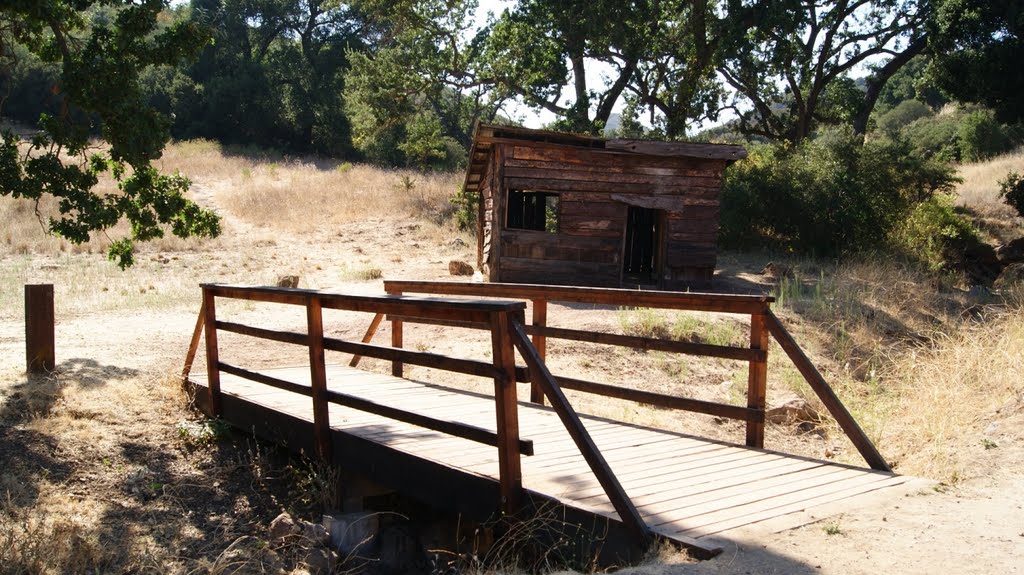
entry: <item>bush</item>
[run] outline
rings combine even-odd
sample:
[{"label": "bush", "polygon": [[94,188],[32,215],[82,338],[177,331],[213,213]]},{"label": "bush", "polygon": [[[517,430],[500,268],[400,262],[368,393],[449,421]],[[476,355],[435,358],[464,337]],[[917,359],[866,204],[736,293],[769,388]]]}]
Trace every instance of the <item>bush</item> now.
[{"label": "bush", "polygon": [[913,206],[906,220],[894,234],[894,245],[903,255],[926,265],[931,271],[938,271],[948,267],[952,260],[980,241],[977,229],[964,217],[956,211],[952,196],[948,194],[939,194]]},{"label": "bush", "polygon": [[994,113],[990,110],[979,109],[967,113],[959,122],[957,132],[960,151],[960,159],[966,162],[983,161],[1011,149],[1012,145],[1010,136],[1006,127],[996,121]]},{"label": "bush", "polygon": [[920,156],[950,162],[960,160],[960,152],[958,140],[958,125],[956,116],[951,114],[944,114],[920,118],[903,127],[899,135],[906,139],[915,153]]},{"label": "bush", "polygon": [[931,117],[933,114],[931,110],[926,104],[916,100],[907,100],[902,102],[894,108],[879,117],[877,121],[878,129],[890,137],[894,137],[899,134],[900,130],[911,123],[921,118]]},{"label": "bush", "polygon": [[1007,174],[1006,179],[999,181],[1000,189],[1000,196],[1003,198],[1004,202],[1014,208],[1021,217],[1024,217],[1024,178],[1017,173],[1012,171]]},{"label": "bush", "polygon": [[727,171],[723,187],[720,240],[727,248],[768,245],[791,252],[822,256],[839,256],[865,251],[889,248],[890,236],[913,206],[938,192],[951,190],[955,177],[950,166],[912,154],[906,141],[878,140],[864,144],[849,131],[834,131],[795,147],[776,145],[754,147],[747,159],[735,164]]}]

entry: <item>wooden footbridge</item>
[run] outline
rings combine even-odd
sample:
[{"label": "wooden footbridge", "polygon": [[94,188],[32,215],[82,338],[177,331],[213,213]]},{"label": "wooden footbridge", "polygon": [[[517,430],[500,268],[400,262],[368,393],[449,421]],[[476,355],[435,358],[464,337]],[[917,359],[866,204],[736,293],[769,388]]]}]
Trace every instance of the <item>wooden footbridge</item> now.
[{"label": "wooden footbridge", "polygon": [[[721,537],[753,525],[785,525],[799,513],[834,512],[837,505],[859,506],[867,494],[906,485],[909,478],[896,476],[772,311],[771,297],[502,284],[388,281],[382,296],[351,295],[299,289],[203,284],[203,304],[186,361],[185,376],[195,387],[197,404],[208,414],[296,450],[305,450],[374,481],[437,506],[483,518],[497,510],[510,514],[551,501],[560,504],[579,521],[593,520],[624,532],[635,549],[657,537],[668,538],[707,556],[718,552]],[[554,338],[749,362],[746,406],[728,405],[555,375],[545,366],[546,340]],[[868,463],[870,470],[764,450],[768,338],[773,336]],[[547,325],[548,302],[596,304],[664,310],[693,310],[750,316],[750,347],[731,347],[562,328]],[[566,389],[746,422],[745,444],[734,444],[578,414],[564,394]],[[487,361],[403,349],[403,330],[414,322],[489,331],[492,357]],[[254,370],[223,361],[217,337],[223,331],[308,348],[308,365]],[[216,303],[224,298],[306,308],[305,332],[278,331],[218,319]],[[404,363],[493,380],[493,395],[402,378]],[[373,314],[361,342],[325,337],[324,309]],[[358,369],[363,356],[391,361],[391,376]],[[202,334],[205,338],[206,375],[188,377]],[[383,321],[390,322],[391,346],[370,343]],[[517,383],[529,383],[529,401],[519,401]],[[326,361],[326,354],[349,354],[347,364]],[[526,320],[526,300],[531,302],[531,322]]]}]

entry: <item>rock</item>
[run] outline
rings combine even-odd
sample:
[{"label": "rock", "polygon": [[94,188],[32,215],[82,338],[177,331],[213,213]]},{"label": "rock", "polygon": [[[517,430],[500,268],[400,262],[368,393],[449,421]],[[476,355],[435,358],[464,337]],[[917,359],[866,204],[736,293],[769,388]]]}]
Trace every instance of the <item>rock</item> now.
[{"label": "rock", "polygon": [[368,512],[355,512],[336,515],[324,515],[322,521],[323,525],[329,533],[330,545],[331,549],[346,557],[354,554],[367,555],[375,537],[380,530],[379,519],[379,514]]},{"label": "rock", "polygon": [[333,573],[338,561],[338,555],[332,551],[327,550],[320,548],[312,548],[307,553],[303,561],[308,570],[312,574],[324,574]]},{"label": "rock", "polygon": [[792,279],[795,275],[794,272],[790,266],[783,264],[775,264],[774,262],[770,262],[762,269],[761,274],[768,277],[777,279],[786,278]]},{"label": "rock", "polygon": [[994,283],[994,287],[998,289],[1007,289],[1016,284],[1024,284],[1024,262],[1019,263],[1011,263],[1004,268]]},{"label": "rock", "polygon": [[295,275],[284,275],[279,277],[276,283],[277,287],[293,288],[297,288],[299,283],[299,276]]},{"label": "rock", "polygon": [[305,521],[299,521],[299,529],[306,544],[317,546],[325,546],[329,544],[330,540],[330,535],[326,527],[322,525]]},{"label": "rock", "polygon": [[999,260],[1005,264],[1019,263],[1024,262],[1024,236],[1013,240],[996,248],[996,253]]},{"label": "rock", "polygon": [[238,575],[254,573],[269,574],[284,574],[282,559],[266,543],[258,538],[250,536],[244,536],[237,539],[219,555],[211,568],[209,572],[227,575]]},{"label": "rock", "polygon": [[790,424],[805,422],[816,422],[820,420],[818,412],[805,400],[801,398],[791,398],[780,405],[767,409],[765,413],[766,421],[770,423],[789,425]]},{"label": "rock", "polygon": [[284,542],[288,539],[299,534],[302,530],[288,513],[282,513],[273,520],[271,522],[268,529],[268,535],[272,544],[279,544]]},{"label": "rock", "polygon": [[465,262],[458,260],[453,260],[449,262],[448,267],[450,275],[457,276],[472,276],[474,272],[474,267]]}]

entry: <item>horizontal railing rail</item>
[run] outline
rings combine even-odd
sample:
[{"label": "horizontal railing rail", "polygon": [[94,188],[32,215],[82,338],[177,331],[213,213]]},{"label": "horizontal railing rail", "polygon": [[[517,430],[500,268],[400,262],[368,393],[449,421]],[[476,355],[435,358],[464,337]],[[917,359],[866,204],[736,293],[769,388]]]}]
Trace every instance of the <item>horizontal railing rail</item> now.
[{"label": "horizontal railing rail", "polygon": [[[763,449],[767,395],[768,338],[773,336],[872,469],[890,471],[890,467],[829,386],[770,309],[774,297],[762,295],[662,292],[619,289],[523,284],[385,280],[385,291],[391,295],[420,294],[530,300],[532,309],[532,322],[522,324],[523,333],[529,335],[541,361],[546,360],[546,339],[559,339],[748,362],[747,406],[740,406],[694,399],[557,375],[553,375],[563,388],[660,407],[693,412],[744,421],[746,425],[746,444]],[[547,305],[552,302],[617,306],[621,308],[649,308],[662,310],[701,311],[750,316],[750,347],[738,347],[554,327],[547,326]],[[390,314],[376,318],[363,340],[370,341],[381,320],[386,319],[392,323],[392,347],[402,347],[402,322],[482,329],[482,325],[477,322],[417,318]],[[519,382],[531,381],[531,401],[542,403],[545,395],[527,369],[517,368],[516,377]],[[394,361],[393,373],[402,374],[402,362]]]}]

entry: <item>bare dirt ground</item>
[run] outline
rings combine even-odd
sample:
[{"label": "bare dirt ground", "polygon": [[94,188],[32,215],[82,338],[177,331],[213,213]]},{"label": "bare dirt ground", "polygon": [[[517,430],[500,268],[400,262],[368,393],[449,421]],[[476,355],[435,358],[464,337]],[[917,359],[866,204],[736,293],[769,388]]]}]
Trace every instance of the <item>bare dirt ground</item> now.
[{"label": "bare dirt ground", "polygon": [[[7,277],[0,303],[0,515],[21,528],[0,532],[0,545],[22,545],[20,552],[0,551],[0,573],[133,571],[138,572],[224,572],[224,549],[242,535],[262,536],[269,521],[281,510],[307,511],[315,507],[299,478],[243,437],[206,442],[175,383],[199,307],[199,282],[271,283],[280,275],[300,275],[301,287],[382,294],[380,278],[449,279],[447,264],[450,259],[475,260],[472,240],[414,218],[396,216],[339,225],[294,237],[235,218],[220,205],[216,190],[199,182],[198,201],[219,207],[228,220],[224,238],[188,251],[142,253],[134,270],[93,275],[92,268],[107,266],[98,255],[3,255],[0,265]],[[678,553],[663,553],[650,563],[626,571],[645,573],[1024,573],[1024,396],[1019,403],[987,425],[988,446],[977,455],[977,471],[953,486],[919,492],[768,537],[736,538],[717,559],[697,563]],[[745,384],[744,365],[678,360],[651,353],[620,352],[597,354],[575,343],[551,346],[553,371],[621,383],[635,382],[704,399],[735,400]],[[57,285],[57,373],[51,378],[28,378],[24,372],[24,332],[20,285],[41,282]],[[739,441],[741,427],[698,417],[684,417],[576,397],[580,410]],[[439,328],[419,328],[407,337],[407,347],[479,358],[487,344],[472,335]],[[768,432],[767,447],[823,458],[839,449],[824,433],[804,433],[776,426]],[[552,324],[617,330],[637,319],[615,309],[553,309]],[[720,284],[741,292],[765,289],[762,256],[729,256]],[[221,344],[254,367],[304,361],[302,350],[270,356],[259,345],[227,340]],[[82,563],[58,563],[30,555],[25,535],[66,539]],[[224,312],[238,318],[258,318],[264,327],[300,324],[303,318],[238,304]],[[742,321],[701,317],[698,324],[724,338],[743,337]],[[326,320],[335,334],[360,335],[370,318],[337,315]],[[772,382],[772,395],[791,393],[784,382]],[[110,549],[110,541],[131,541],[130,547]]]}]

